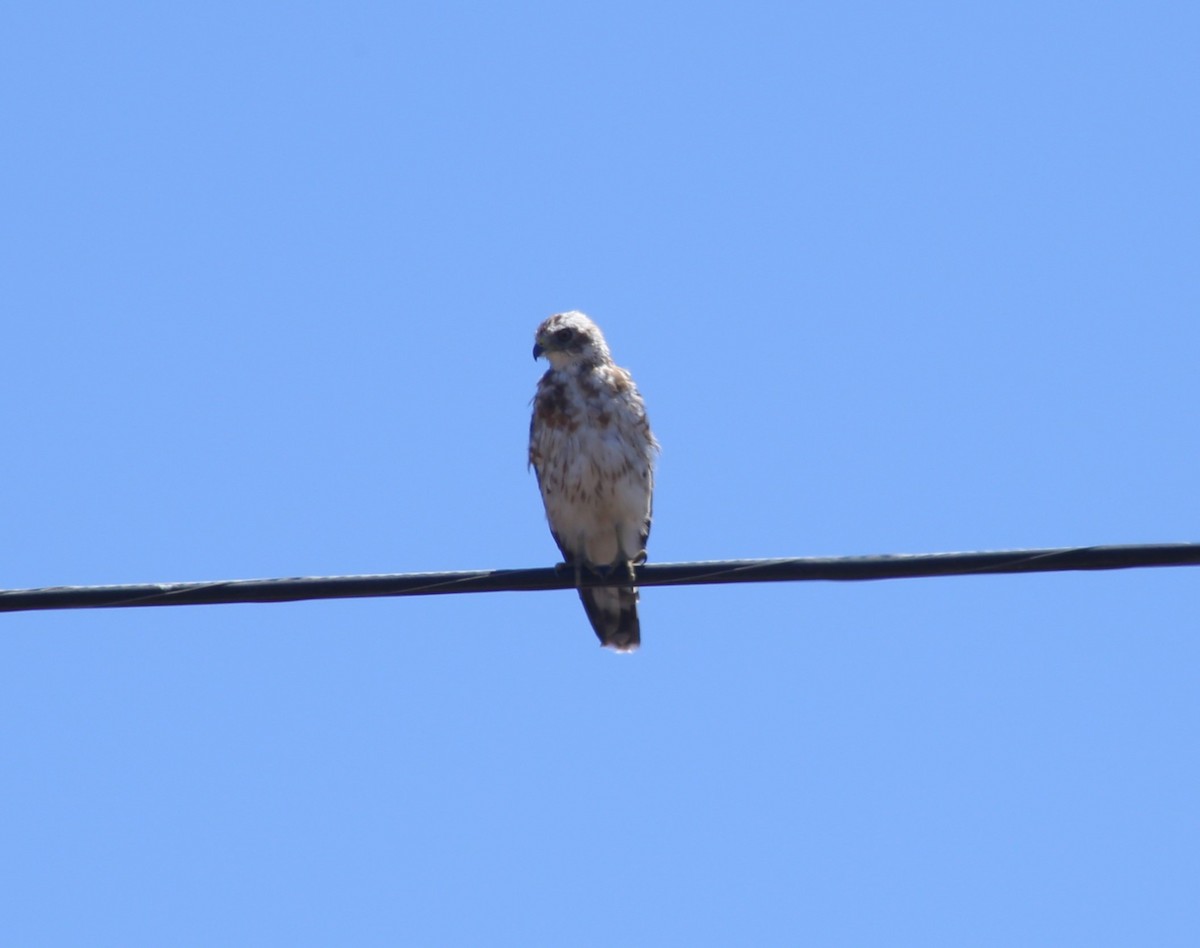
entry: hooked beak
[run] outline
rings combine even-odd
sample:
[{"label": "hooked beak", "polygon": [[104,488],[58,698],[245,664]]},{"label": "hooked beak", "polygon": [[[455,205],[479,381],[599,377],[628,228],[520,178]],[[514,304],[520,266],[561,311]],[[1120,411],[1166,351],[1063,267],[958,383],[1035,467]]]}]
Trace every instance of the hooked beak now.
[{"label": "hooked beak", "polygon": [[545,350],[539,342],[535,342],[533,349],[533,357],[535,361],[539,358],[544,354]]}]

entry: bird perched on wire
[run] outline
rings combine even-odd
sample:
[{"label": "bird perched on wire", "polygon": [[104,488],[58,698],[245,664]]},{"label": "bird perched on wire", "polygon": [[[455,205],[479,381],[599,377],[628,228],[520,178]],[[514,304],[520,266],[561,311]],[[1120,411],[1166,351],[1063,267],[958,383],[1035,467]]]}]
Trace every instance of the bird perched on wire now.
[{"label": "bird perched on wire", "polygon": [[615,365],[599,327],[583,313],[574,311],[552,315],[540,325],[535,335],[534,358],[545,357],[551,365],[537,385],[530,430],[529,463],[534,468],[552,534],[577,582],[588,572],[602,576],[627,575],[630,585],[578,588],[584,609],[602,645],[625,653],[639,648],[640,636],[634,566],[643,562],[651,523],[654,456],[659,447],[650,429],[644,405],[629,372]]}]

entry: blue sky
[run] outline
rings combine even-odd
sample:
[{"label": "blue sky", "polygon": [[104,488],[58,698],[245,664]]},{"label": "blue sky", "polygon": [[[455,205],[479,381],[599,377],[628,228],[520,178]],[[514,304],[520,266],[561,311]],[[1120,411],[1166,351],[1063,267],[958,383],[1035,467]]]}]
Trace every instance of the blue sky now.
[{"label": "blue sky", "polygon": [[[552,311],[585,309],[638,380],[662,446],[651,560],[918,552],[1196,539],[1200,201],[1196,7],[1188,4],[314,4],[10,4],[0,15],[4,363],[3,587],[540,566],[558,559],[525,460],[533,328]],[[1193,569],[1122,573],[654,589],[642,596],[643,651],[629,659],[599,650],[573,593],[4,615],[0,640],[0,914],[8,943],[31,945],[1194,945],[1200,877],[1200,651]]]}]

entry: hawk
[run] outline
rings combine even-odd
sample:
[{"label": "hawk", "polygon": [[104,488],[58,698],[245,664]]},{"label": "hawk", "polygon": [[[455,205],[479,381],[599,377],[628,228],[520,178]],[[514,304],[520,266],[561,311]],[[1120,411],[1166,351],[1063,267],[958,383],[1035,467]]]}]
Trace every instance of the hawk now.
[{"label": "hawk", "polygon": [[[643,562],[651,523],[654,455],[659,447],[650,430],[644,404],[628,371],[615,365],[599,327],[580,311],[553,314],[540,325],[535,335],[534,359],[544,356],[551,365],[539,382],[533,402],[528,462],[535,471],[551,532],[568,566],[574,567],[577,584],[585,570],[601,576],[622,575],[634,580],[634,565]],[[578,588],[584,609],[602,645],[625,653],[639,648],[638,589],[628,586]]]}]

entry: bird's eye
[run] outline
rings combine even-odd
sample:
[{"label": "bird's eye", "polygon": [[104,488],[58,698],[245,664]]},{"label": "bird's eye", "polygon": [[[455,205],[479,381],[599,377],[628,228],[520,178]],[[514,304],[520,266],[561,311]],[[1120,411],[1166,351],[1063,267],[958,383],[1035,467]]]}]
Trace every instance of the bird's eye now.
[{"label": "bird's eye", "polygon": [[555,332],[554,336],[556,341],[560,344],[568,343],[572,338],[574,334],[572,329],[568,328],[564,328]]}]

